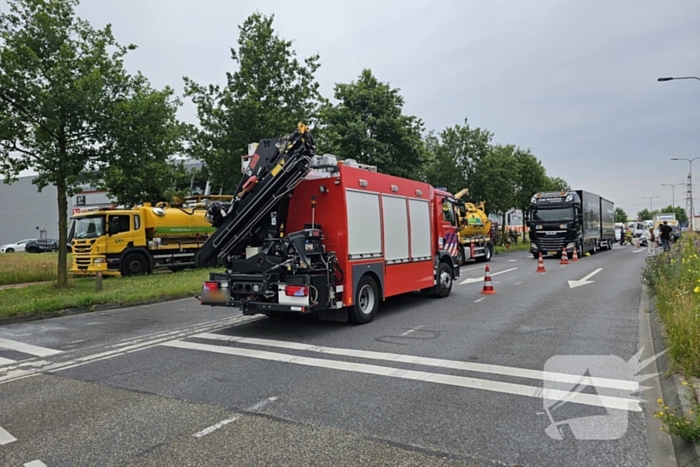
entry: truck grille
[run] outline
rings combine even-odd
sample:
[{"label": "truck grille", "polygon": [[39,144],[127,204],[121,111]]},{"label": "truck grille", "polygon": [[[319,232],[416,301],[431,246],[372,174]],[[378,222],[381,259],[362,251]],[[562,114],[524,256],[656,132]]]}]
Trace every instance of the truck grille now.
[{"label": "truck grille", "polygon": [[565,239],[563,238],[551,237],[553,238],[540,238],[540,244],[543,250],[548,251],[557,251],[561,250],[564,245]]},{"label": "truck grille", "polygon": [[85,254],[89,254],[91,252],[92,246],[91,244],[77,244],[73,243],[72,248],[73,253],[81,254],[81,253]]},{"label": "truck grille", "polygon": [[76,266],[81,267],[88,267],[91,263],[91,257],[89,256],[84,257],[74,256],[74,259]]}]

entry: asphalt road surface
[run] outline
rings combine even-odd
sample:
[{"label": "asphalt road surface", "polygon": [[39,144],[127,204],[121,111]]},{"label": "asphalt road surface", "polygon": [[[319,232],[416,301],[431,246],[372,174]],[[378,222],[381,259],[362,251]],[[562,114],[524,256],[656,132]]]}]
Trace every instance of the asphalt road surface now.
[{"label": "asphalt road surface", "polygon": [[634,391],[638,382],[623,371],[640,349],[641,272],[646,252],[628,247],[616,247],[563,267],[557,259],[545,259],[546,274],[536,273],[537,262],[524,251],[497,255],[490,264],[496,295],[482,295],[484,264],[466,264],[448,299],[436,299],[414,294],[387,300],[374,321],[364,326],[318,321],[312,317],[281,319],[242,316],[234,309],[201,307],[194,299],[0,327],[0,466],[55,466],[378,465],[427,466],[436,465],[649,466],[659,441],[658,426],[638,398],[650,398]]}]

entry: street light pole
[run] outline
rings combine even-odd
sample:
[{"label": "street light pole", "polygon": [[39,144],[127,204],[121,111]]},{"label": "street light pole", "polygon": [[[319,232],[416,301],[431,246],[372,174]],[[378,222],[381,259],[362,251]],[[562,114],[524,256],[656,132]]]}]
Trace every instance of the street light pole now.
[{"label": "street light pole", "polygon": [[685,184],[681,183],[678,183],[676,184],[661,184],[661,186],[670,186],[672,189],[672,207],[675,208],[675,186],[680,186]]},{"label": "street light pole", "polygon": [[700,80],[700,77],[697,77],[691,76],[689,77],[666,77],[658,78],[658,80],[656,81],[662,82],[676,80],[693,79]]},{"label": "street light pole", "polygon": [[646,196],[642,198],[649,199],[650,201],[650,214],[653,209],[652,205],[652,201],[654,198],[658,198],[661,196],[657,196],[649,197]]},{"label": "street light pole", "polygon": [[694,216],[694,206],[692,188],[692,162],[695,160],[700,159],[700,157],[696,157],[692,159],[684,158],[671,158],[672,161],[684,160],[689,162],[689,187],[688,187],[690,198],[690,206],[688,219],[689,221],[689,229],[692,231],[694,228],[693,224]]}]

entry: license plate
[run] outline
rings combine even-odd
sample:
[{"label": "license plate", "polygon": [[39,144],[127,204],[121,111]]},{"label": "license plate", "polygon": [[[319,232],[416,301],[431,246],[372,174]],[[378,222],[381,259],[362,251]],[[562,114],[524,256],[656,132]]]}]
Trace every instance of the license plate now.
[{"label": "license plate", "polygon": [[555,255],[558,253],[555,251],[549,251],[548,250],[547,255]]},{"label": "license plate", "polygon": [[228,298],[226,292],[223,290],[209,290],[205,292],[205,296],[208,301],[227,301]]}]

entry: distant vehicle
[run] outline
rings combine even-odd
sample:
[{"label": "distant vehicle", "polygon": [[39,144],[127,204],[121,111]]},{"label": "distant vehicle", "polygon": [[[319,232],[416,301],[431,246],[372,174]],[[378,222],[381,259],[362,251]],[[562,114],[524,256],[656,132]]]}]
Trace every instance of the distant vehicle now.
[{"label": "distant vehicle", "polygon": [[38,239],[27,243],[25,246],[25,251],[29,253],[54,252],[58,250],[58,239]]},{"label": "distant vehicle", "polygon": [[25,251],[26,245],[31,242],[35,241],[35,239],[25,239],[17,242],[0,246],[0,253],[6,253],[21,252]]},{"label": "distant vehicle", "polygon": [[588,252],[594,255],[596,251],[611,249],[615,240],[614,203],[600,196],[583,190],[573,190],[569,191],[537,193],[532,197],[527,222],[531,242],[530,251],[535,258],[548,255],[562,256],[565,250],[568,256],[572,256],[575,247],[579,255]]},{"label": "distant vehicle", "polygon": [[643,236],[648,230],[649,229],[645,226],[645,222],[641,221],[637,222],[633,222],[630,228],[632,231],[633,235],[635,238],[639,238]]}]

